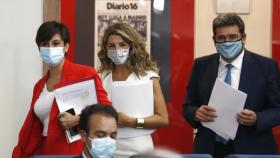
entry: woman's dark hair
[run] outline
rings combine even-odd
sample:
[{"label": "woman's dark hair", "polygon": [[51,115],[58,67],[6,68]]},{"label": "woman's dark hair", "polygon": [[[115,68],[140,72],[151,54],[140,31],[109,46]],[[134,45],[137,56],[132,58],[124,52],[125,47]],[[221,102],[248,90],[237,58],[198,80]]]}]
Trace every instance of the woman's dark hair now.
[{"label": "woman's dark hair", "polygon": [[115,119],[117,123],[118,119],[118,114],[116,110],[111,106],[108,106],[100,104],[95,104],[93,105],[87,106],[87,107],[83,109],[80,116],[79,127],[80,129],[85,131],[87,134],[89,131],[89,121],[91,116],[95,114],[99,114],[107,117],[111,117]]},{"label": "woman's dark hair", "polygon": [[216,29],[219,27],[221,27],[233,25],[237,25],[239,29],[240,34],[243,35],[245,32],[245,26],[243,21],[240,16],[239,16],[235,13],[229,13],[225,14],[222,14],[216,17],[213,21],[213,22],[212,26],[214,35],[216,34]]},{"label": "woman's dark hair", "polygon": [[70,37],[68,29],[64,24],[54,21],[50,21],[43,23],[39,28],[37,32],[36,39],[37,40],[35,40],[38,47],[40,46],[40,43],[44,42],[48,42],[55,34],[59,34],[64,42],[64,44],[68,44],[70,41]]}]

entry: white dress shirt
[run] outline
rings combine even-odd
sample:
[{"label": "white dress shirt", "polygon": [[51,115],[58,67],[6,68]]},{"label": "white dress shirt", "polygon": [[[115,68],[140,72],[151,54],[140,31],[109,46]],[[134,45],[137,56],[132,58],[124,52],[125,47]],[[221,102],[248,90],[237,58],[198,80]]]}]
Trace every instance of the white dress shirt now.
[{"label": "white dress shirt", "polygon": [[228,70],[226,66],[228,64],[232,64],[233,66],[232,70],[231,71],[231,85],[234,89],[238,89],[240,80],[240,76],[241,72],[243,59],[244,55],[244,49],[241,54],[231,63],[226,62],[221,56],[219,60],[218,74],[218,78],[224,81]]}]

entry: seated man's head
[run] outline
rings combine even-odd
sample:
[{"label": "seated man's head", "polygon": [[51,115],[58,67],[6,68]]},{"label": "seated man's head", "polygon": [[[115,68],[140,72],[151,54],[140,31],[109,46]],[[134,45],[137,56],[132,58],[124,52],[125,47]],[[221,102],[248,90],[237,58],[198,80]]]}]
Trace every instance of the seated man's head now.
[{"label": "seated man's head", "polygon": [[87,157],[99,158],[100,157],[108,157],[108,158],[112,157],[116,147],[115,139],[117,134],[117,123],[118,115],[116,111],[113,107],[99,104],[97,104],[89,106],[82,110],[80,117],[79,127],[81,131],[80,132],[82,139],[82,140],[85,144],[85,148],[84,152]]}]

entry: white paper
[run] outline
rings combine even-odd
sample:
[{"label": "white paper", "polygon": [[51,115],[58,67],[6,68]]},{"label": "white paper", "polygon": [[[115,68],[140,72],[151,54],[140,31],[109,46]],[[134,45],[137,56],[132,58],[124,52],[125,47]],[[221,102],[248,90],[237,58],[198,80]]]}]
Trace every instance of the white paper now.
[{"label": "white paper", "polygon": [[236,118],[238,113],[243,110],[246,101],[247,95],[247,94],[235,89],[226,83],[217,78],[211,94],[211,96],[208,105],[215,108],[216,110],[217,117],[214,122],[203,122],[202,125],[209,128],[225,139],[230,139],[234,140],[236,135],[237,130],[239,125]]},{"label": "white paper", "polygon": [[59,88],[55,90],[55,98],[59,108],[60,112],[63,112],[71,108],[74,108],[76,114],[80,114],[82,110],[83,109],[87,106],[89,105],[96,104],[97,102],[97,98],[95,88],[94,80],[86,80],[88,81],[84,81],[73,84],[63,87]]},{"label": "white paper", "polygon": [[[56,89],[55,90],[55,98],[60,112],[64,112],[72,108],[73,108],[76,114],[77,115],[81,113],[82,109],[89,105],[96,104],[97,102],[97,98],[96,93],[94,80],[86,80],[88,81],[84,81],[73,84]],[[66,131],[66,135],[69,142],[70,143],[71,143],[81,138],[79,134],[72,136],[71,137],[68,131]]]},{"label": "white paper", "polygon": [[217,0],[217,13],[233,13],[231,12],[240,13],[246,14],[250,13],[250,0]]},{"label": "white paper", "polygon": [[[154,114],[154,108],[153,89],[153,85],[152,80],[140,80],[138,81],[130,81],[132,82],[125,81],[113,82],[111,91],[112,101],[113,107],[119,112],[123,112],[129,116],[139,118],[144,118],[150,116]],[[120,138],[129,138],[146,135],[151,133],[155,130],[151,129],[145,129],[125,128],[118,128],[118,133],[117,137]]]}]

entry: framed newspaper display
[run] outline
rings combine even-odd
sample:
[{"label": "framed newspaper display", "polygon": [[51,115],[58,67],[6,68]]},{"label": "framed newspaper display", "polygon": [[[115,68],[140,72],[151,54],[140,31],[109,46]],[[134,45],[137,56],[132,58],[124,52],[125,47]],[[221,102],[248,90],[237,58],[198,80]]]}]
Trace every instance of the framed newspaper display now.
[{"label": "framed newspaper display", "polygon": [[94,45],[95,46],[94,59],[95,59],[94,66],[97,67],[100,65],[99,59],[98,59],[97,55],[100,49],[101,43],[105,31],[111,24],[122,22],[130,24],[133,28],[137,30],[140,35],[142,35],[146,43],[146,48],[149,54],[150,52],[151,38],[151,0],[95,0],[95,31],[94,38],[95,36]]}]

